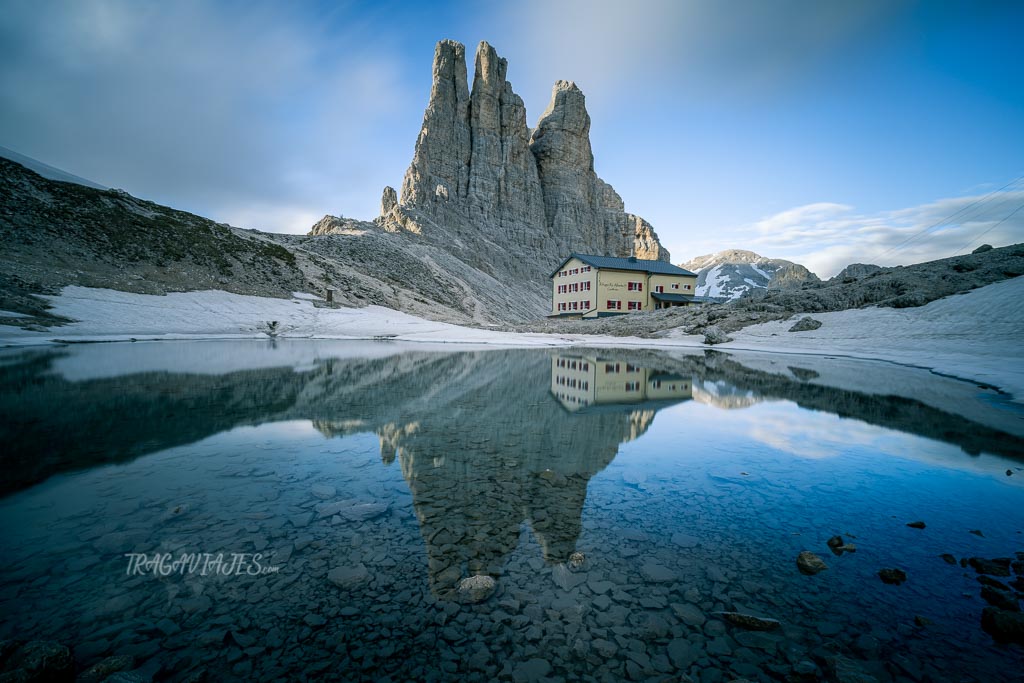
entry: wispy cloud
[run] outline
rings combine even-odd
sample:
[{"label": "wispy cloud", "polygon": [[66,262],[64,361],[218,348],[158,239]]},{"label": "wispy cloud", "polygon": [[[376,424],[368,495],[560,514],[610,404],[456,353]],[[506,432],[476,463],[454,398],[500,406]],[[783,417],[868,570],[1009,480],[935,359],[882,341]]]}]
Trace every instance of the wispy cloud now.
[{"label": "wispy cloud", "polygon": [[[902,10],[906,1],[866,0],[854,3],[810,3],[794,0],[766,3],[755,0],[739,0],[727,3],[686,0],[634,0],[627,3],[604,0],[528,0],[478,17],[479,28],[507,55],[519,75],[514,82],[529,84],[524,96],[534,116],[542,111],[551,84],[557,79],[574,79],[587,94],[593,110],[621,105],[626,98],[641,105],[662,92],[673,93],[682,89],[745,97],[818,68],[829,56],[837,53],[873,22]],[[524,21],[524,17],[543,17],[543,21]]]},{"label": "wispy cloud", "polygon": [[801,263],[823,278],[830,277],[852,262],[873,263],[886,266],[911,264],[965,253],[984,243],[1000,246],[1024,241],[1024,189],[1011,189],[990,194],[942,199],[923,205],[871,214],[859,213],[854,206],[832,203],[816,203],[785,210],[731,232],[734,243],[717,245],[710,252],[732,247],[749,249],[770,257],[790,259]]},{"label": "wispy cloud", "polygon": [[[134,2],[129,0],[94,0],[70,3],[41,1],[7,3],[0,26],[0,144],[106,184],[123,187],[136,194],[209,214],[215,219],[279,230],[284,208],[297,207],[305,213],[349,211],[372,215],[383,182],[367,180],[376,175],[391,180],[391,168],[381,169],[374,142],[383,139],[397,112],[411,105],[399,77],[398,53],[385,37],[368,43],[362,36],[358,16],[348,20],[342,8],[331,13],[279,3]],[[269,200],[278,210],[262,217],[251,209]],[[366,191],[371,181],[378,190]]]}]

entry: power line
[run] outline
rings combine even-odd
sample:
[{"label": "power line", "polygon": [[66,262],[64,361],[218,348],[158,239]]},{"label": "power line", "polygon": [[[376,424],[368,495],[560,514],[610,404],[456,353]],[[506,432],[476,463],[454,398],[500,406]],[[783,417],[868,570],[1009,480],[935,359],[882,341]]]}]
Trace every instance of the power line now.
[{"label": "power line", "polygon": [[956,253],[952,254],[955,256],[959,254],[959,252],[963,251],[973,243],[979,240],[987,234],[1004,223],[1019,211],[1024,208],[1024,203],[1022,203],[996,224],[990,227],[958,249]]},{"label": "power line", "polygon": [[870,260],[875,260],[880,259],[884,256],[902,248],[908,243],[921,237],[925,232],[929,232],[940,225],[944,225],[957,216],[975,207],[979,206],[1008,187],[1024,179],[1024,174],[1001,186],[997,189],[993,189],[990,193],[966,206],[958,209],[944,218],[913,234],[905,240],[897,245],[888,249],[877,256],[875,256]]}]

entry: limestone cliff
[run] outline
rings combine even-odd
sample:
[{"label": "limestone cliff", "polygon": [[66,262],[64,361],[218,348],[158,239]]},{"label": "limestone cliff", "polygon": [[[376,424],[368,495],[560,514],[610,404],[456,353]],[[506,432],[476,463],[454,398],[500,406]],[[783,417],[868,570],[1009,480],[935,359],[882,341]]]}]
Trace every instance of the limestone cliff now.
[{"label": "limestone cliff", "polygon": [[475,57],[472,90],[468,81],[464,46],[448,39],[436,45],[431,92],[411,163],[405,175],[397,203],[386,191],[377,224],[389,230],[421,233],[426,240],[443,244],[473,266],[495,274],[506,272],[526,276],[539,287],[546,286],[546,272],[570,251],[669,260],[650,223],[625,211],[621,197],[596,175],[589,136],[590,120],[582,91],[572,82],[556,82],[550,104],[531,133],[527,125],[525,107],[507,79],[507,64],[486,41],[479,44]]}]

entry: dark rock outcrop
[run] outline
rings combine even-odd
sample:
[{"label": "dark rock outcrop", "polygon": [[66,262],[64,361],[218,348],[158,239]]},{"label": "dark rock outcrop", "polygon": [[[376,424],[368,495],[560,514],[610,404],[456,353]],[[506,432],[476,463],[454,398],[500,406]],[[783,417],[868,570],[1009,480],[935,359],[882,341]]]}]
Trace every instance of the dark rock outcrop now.
[{"label": "dark rock outcrop", "polygon": [[867,264],[855,263],[847,266],[835,276],[828,281],[831,282],[839,282],[850,283],[868,276],[881,270],[881,267],[873,264]]}]

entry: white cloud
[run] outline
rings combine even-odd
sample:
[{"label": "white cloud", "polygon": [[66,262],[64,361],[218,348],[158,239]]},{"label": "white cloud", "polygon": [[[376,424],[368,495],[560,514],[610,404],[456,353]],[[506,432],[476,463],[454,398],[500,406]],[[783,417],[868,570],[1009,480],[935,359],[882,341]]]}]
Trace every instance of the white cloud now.
[{"label": "white cloud", "polygon": [[731,248],[749,249],[769,257],[784,258],[801,263],[823,278],[830,277],[847,265],[856,262],[887,266],[912,264],[966,253],[983,243],[1001,246],[1024,241],[1024,202],[1024,190],[1012,189],[994,194],[942,199],[923,205],[871,214],[859,214],[854,207],[832,203],[817,203],[788,209],[733,231],[731,244],[719,244],[709,251]]},{"label": "white cloud", "polygon": [[284,215],[294,207],[298,216],[343,211],[372,218],[383,184],[396,181],[387,161],[380,161],[391,124],[410,106],[393,43],[386,37],[368,43],[361,34],[363,26],[346,19],[344,6],[329,13],[282,3],[256,2],[246,4],[190,2],[149,3],[115,0],[63,3],[44,1],[6,5],[0,26],[0,144],[64,169],[144,197],[237,224],[280,230],[294,228],[295,218]]}]

